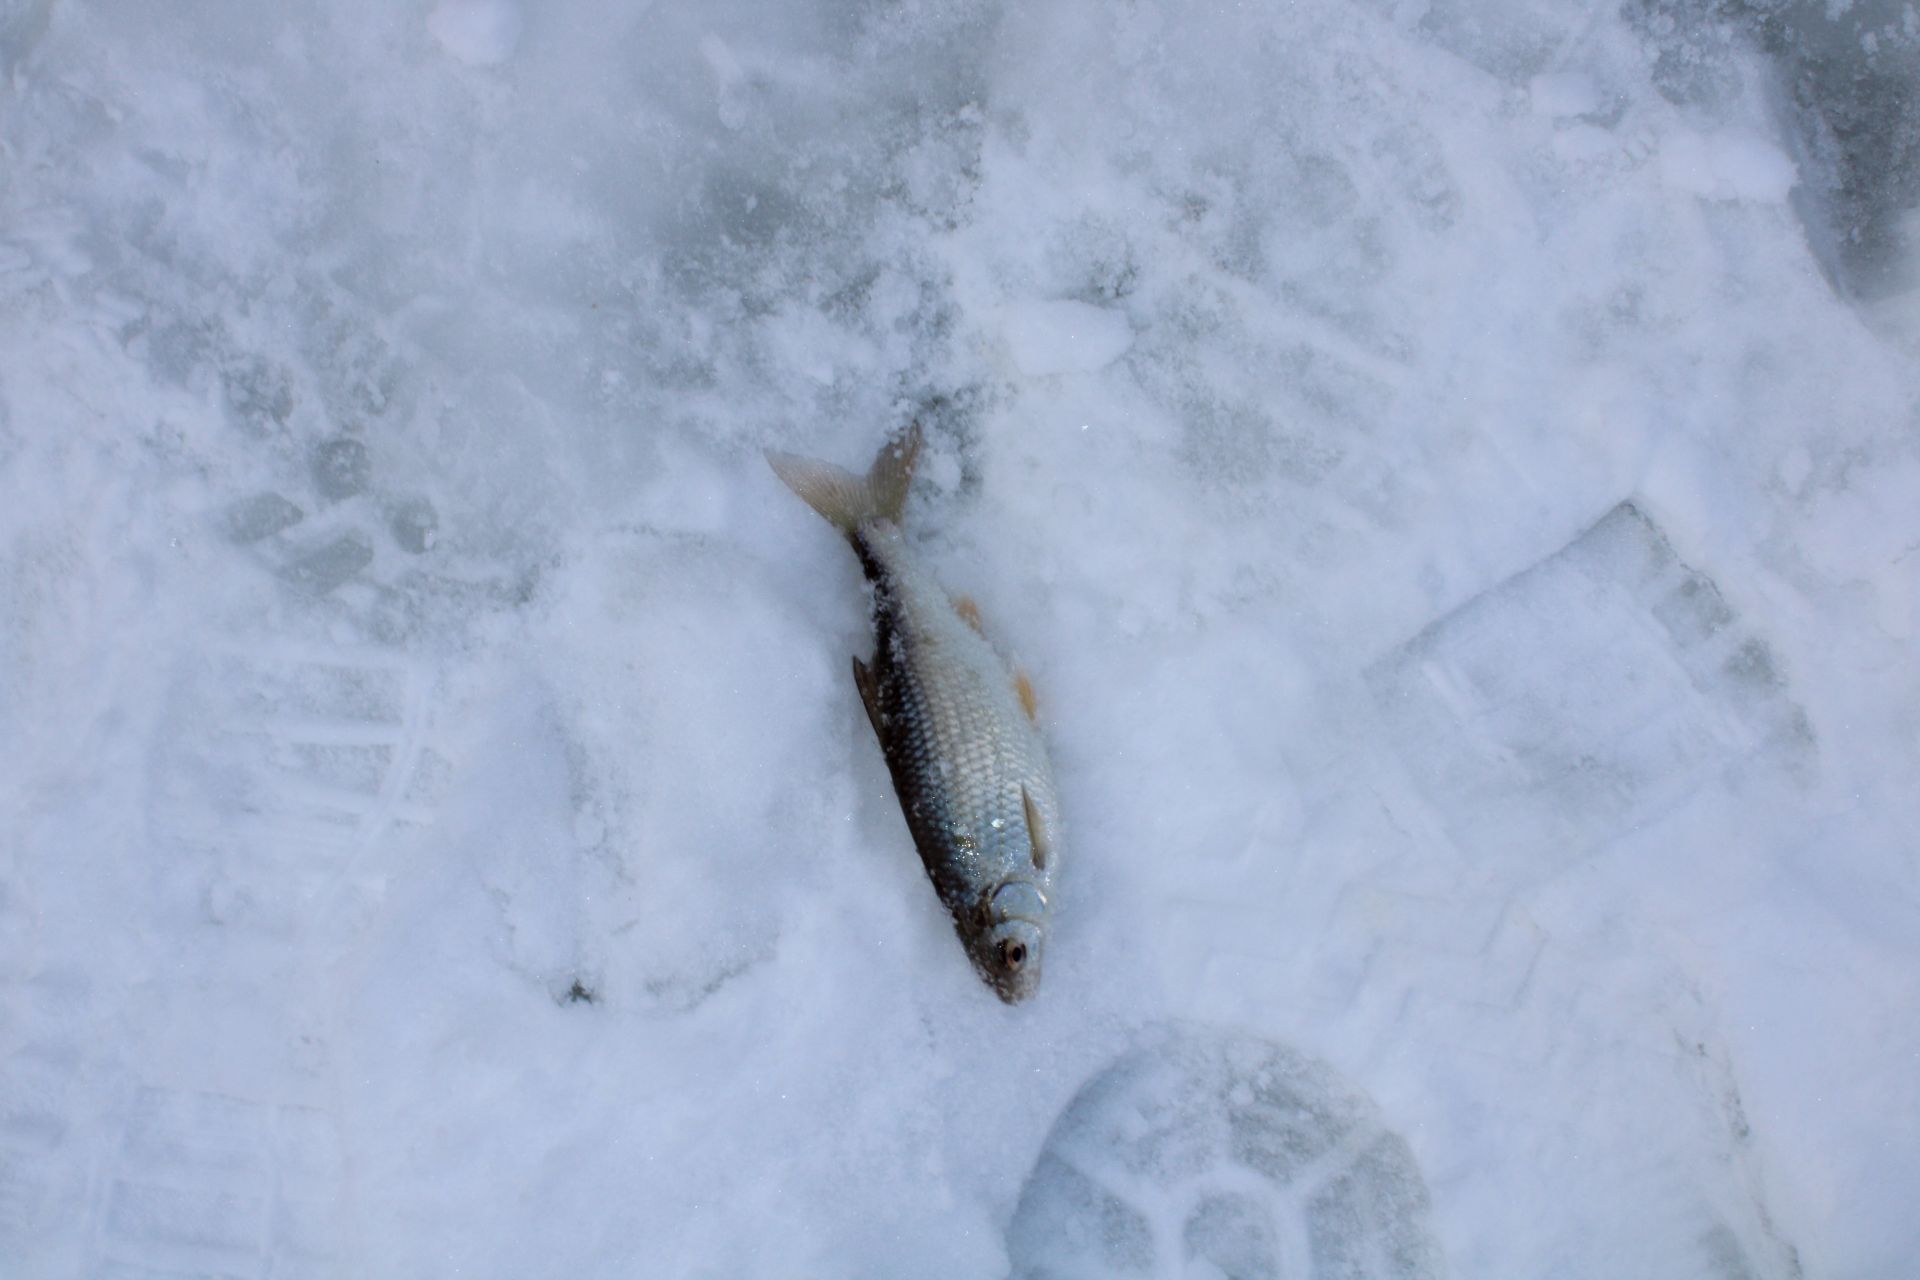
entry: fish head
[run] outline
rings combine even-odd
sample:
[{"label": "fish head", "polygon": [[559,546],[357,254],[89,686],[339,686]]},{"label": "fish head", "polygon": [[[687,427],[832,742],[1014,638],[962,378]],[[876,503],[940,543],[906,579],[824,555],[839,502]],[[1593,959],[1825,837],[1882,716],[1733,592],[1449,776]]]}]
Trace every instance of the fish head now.
[{"label": "fish head", "polygon": [[976,963],[988,983],[1005,1003],[1020,1004],[1037,991],[1042,969],[1042,934],[1038,927],[1028,921],[1009,921],[984,934]]},{"label": "fish head", "polygon": [[1047,899],[1038,885],[1026,880],[1010,880],[997,885],[983,900],[982,916],[985,927],[973,938],[973,959],[983,977],[1005,1003],[1018,1004],[1036,993],[1041,978]]}]

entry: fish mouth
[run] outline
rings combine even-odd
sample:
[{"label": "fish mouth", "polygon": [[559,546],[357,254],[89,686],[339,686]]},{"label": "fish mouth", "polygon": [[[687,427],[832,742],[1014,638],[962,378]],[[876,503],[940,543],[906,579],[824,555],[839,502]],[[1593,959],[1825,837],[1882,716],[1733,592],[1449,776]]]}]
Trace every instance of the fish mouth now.
[{"label": "fish mouth", "polygon": [[1039,987],[1037,969],[1031,979],[1010,983],[995,983],[993,989],[1002,1002],[1010,1006],[1020,1005],[1037,993]]},{"label": "fish mouth", "polygon": [[989,971],[985,974],[988,984],[1003,1003],[1012,1006],[1022,1004],[1036,994],[1039,986],[1040,971],[1037,963],[1015,975]]}]

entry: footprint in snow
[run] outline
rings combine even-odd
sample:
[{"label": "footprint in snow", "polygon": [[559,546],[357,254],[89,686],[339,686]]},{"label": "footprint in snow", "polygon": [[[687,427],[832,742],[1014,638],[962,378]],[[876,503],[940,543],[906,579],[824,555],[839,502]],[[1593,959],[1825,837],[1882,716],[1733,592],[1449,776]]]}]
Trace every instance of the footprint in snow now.
[{"label": "footprint in snow", "polygon": [[1240,1033],[1171,1029],[1130,1052],[1085,1084],[1056,1122],[1022,1193],[1007,1239],[1015,1280],[1066,1280],[1070,1277],[1232,1277],[1236,1280],[1430,1280],[1443,1274],[1423,1179],[1403,1138],[1385,1128],[1372,1102],[1332,1070],[1286,1047]]}]

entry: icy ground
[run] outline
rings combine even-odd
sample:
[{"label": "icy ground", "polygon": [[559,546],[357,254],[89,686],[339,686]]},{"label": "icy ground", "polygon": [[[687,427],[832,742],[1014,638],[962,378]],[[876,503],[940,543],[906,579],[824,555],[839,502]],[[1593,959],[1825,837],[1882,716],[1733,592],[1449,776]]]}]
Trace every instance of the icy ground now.
[{"label": "icy ground", "polygon": [[[1227,1276],[1911,1280],[1920,1232],[1920,17],[1908,3],[1763,0],[1300,0],[1286,5],[1063,1],[0,0],[0,1278]],[[1035,678],[1071,827],[1057,925],[1040,998],[1005,1009],[970,973],[913,853],[847,670],[867,636],[855,561],[759,460],[769,444],[856,464],[914,414],[930,436],[911,520],[925,553]]]}]

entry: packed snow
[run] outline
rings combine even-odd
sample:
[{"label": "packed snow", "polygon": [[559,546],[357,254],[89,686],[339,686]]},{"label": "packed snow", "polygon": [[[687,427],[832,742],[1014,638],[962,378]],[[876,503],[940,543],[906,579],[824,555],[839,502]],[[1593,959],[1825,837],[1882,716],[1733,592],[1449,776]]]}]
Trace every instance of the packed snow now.
[{"label": "packed snow", "polygon": [[[1920,27],[1902,1],[1508,0],[668,2],[0,0],[0,1277],[1207,1276],[1907,1280],[1920,1243]],[[907,525],[920,551],[1034,682],[1066,812],[1061,885],[1041,994],[1009,1009],[976,979],[917,860],[848,669],[870,640],[857,561],[763,464],[769,446],[856,466],[916,417],[928,438]]]}]

